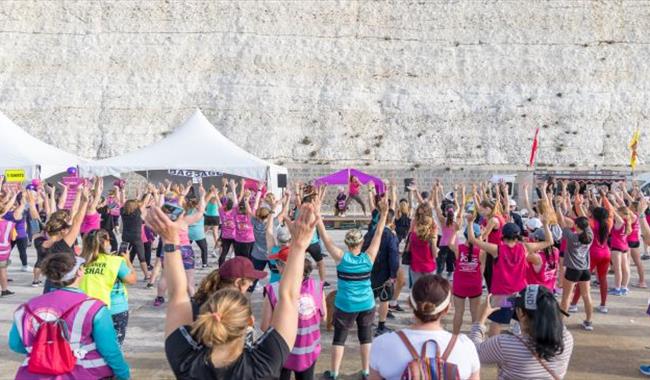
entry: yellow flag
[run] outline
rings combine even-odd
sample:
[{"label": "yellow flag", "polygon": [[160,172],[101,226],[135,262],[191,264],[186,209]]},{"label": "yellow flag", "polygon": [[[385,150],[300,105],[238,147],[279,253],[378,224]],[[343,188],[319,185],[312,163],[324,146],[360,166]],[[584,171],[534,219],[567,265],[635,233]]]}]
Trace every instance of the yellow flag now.
[{"label": "yellow flag", "polygon": [[640,129],[637,128],[637,129],[634,133],[630,142],[629,147],[631,151],[630,168],[631,166],[631,168],[633,172],[637,164],[638,159],[638,155],[637,151],[638,145],[640,138]]}]

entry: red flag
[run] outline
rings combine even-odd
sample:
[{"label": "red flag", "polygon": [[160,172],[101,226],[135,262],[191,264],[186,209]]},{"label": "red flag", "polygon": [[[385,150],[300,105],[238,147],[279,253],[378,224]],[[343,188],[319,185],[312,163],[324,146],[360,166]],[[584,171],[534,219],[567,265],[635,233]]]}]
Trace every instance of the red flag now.
[{"label": "red flag", "polygon": [[538,138],[539,128],[537,128],[535,134],[531,150],[529,162],[529,166],[533,167],[538,147]]}]

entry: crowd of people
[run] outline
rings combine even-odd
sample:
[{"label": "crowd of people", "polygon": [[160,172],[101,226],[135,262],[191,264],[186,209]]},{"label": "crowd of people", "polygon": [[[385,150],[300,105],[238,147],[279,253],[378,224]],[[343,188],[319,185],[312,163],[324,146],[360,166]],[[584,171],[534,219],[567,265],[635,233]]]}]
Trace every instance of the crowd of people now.
[{"label": "crowd of people", "polygon": [[[630,293],[630,261],[636,265],[639,281],[631,285],[646,289],[640,242],[650,243],[648,202],[637,186],[621,183],[599,186],[568,181],[547,181],[524,187],[524,210],[518,210],[506,183],[456,185],[447,193],[437,180],[429,191],[420,192],[414,183],[400,200],[395,182],[387,182],[383,194],[351,177],[347,193],[341,188],[331,205],[336,215],[344,215],[353,199],[370,219],[366,233],[357,228],[347,231],[341,247],[335,242],[321,212],[328,201],[327,188],[298,183],[279,198],[263,189],[229,179],[207,189],[199,184],[147,184],[129,199],[121,182],[105,193],[101,177],[76,187],[74,202],[67,206],[69,187],[38,184],[16,191],[6,188],[0,195],[0,284],[2,297],[12,297],[7,269],[13,247],[17,248],[23,271],[33,271],[32,287],[43,287],[43,294],[27,300],[15,311],[9,337],[9,348],[26,356],[16,378],[131,378],[122,348],[129,326],[128,288],[142,281],[156,292],[152,307],[167,307],[164,329],[166,357],[175,376],[182,379],[313,379],[322,346],[328,345],[331,359],[324,378],[338,379],[350,329],[355,326],[360,347],[360,379],[479,379],[481,365],[497,364],[499,379],[560,379],[566,377],[575,342],[564,321],[577,312],[582,298],[584,331],[595,329],[590,289],[593,273],[601,294],[597,313],[608,313],[607,296],[624,297]],[[405,313],[414,323],[395,331],[387,325],[394,313]],[[331,344],[321,341],[321,325],[330,315],[334,331]],[[326,281],[326,260],[332,260],[336,269],[336,287]],[[255,319],[250,298],[263,297],[262,313]],[[27,248],[33,244],[38,258],[29,268]],[[607,283],[610,267],[614,272],[614,284]],[[209,272],[199,280],[196,268]],[[210,256],[216,260],[216,268],[210,268]],[[449,327],[442,321],[451,313]],[[531,188],[538,196],[531,203]]]}]

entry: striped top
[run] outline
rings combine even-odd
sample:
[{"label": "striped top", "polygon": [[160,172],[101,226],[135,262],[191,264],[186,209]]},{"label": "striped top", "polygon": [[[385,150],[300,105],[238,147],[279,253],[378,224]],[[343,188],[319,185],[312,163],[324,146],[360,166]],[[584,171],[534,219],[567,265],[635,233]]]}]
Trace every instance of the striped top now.
[{"label": "striped top", "polygon": [[[539,380],[553,380],[553,376],[542,366],[529,349],[516,336],[509,334],[501,334],[490,338],[486,340],[485,327],[475,322],[468,337],[475,343],[481,364],[495,364],[499,367],[498,380],[532,379]],[[558,377],[565,378],[573,348],[573,337],[565,327],[563,335],[564,345],[564,351],[552,360],[544,362]],[[531,338],[525,335],[520,336],[527,343]]]}]

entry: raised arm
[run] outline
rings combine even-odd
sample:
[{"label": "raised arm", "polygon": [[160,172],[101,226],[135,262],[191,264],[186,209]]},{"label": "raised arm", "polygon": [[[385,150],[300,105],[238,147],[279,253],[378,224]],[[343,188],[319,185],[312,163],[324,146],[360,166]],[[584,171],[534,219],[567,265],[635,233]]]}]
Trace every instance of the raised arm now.
[{"label": "raised arm", "polygon": [[297,220],[288,224],[292,239],[289,249],[288,261],[285,266],[278,290],[279,295],[277,304],[273,314],[271,325],[283,338],[290,349],[294,347],[298,327],[299,301],[304,269],[305,253],[310,243],[314,232],[314,228],[319,219],[312,204],[306,204],[301,207],[299,216]]},{"label": "raised arm", "polygon": [[[169,298],[165,323],[165,337],[167,337],[178,328],[184,325],[188,325],[192,323],[192,310],[189,296],[187,292],[187,280],[180,252],[177,248],[174,252],[165,252],[165,267],[164,274],[168,289]],[[152,207],[146,217],[146,222],[155,233],[159,235],[165,244],[171,244],[178,246],[180,242],[178,233],[180,229],[178,225],[170,220],[159,207]]]},{"label": "raised arm", "polygon": [[194,224],[200,221],[204,217],[205,205],[206,207],[205,200],[205,192],[206,194],[205,188],[201,185],[199,188],[199,198],[198,196],[199,202],[198,207],[196,212],[191,215],[186,215],[184,219],[187,224],[190,225]]},{"label": "raised arm", "polygon": [[373,263],[378,253],[388,213],[388,205],[387,198],[383,197],[379,203],[380,214],[379,221],[377,226],[372,240],[366,252]]},{"label": "raised arm", "polygon": [[322,219],[320,216],[320,211],[322,200],[319,196],[313,202],[318,221],[317,223],[317,227],[319,235],[326,249],[331,256],[337,264],[340,262],[343,256],[344,252],[336,246],[329,235],[326,230]]},{"label": "raised arm", "polygon": [[240,189],[238,198],[241,203],[244,199],[245,189],[245,180],[243,177],[240,181]]},{"label": "raised arm", "polygon": [[57,209],[61,210],[64,209],[66,200],[67,199],[68,189],[67,185],[60,183],[59,184],[62,188],[62,192],[57,204]]},{"label": "raised arm", "polygon": [[78,190],[78,194],[79,205],[77,210],[73,215],[72,224],[66,235],[63,236],[63,239],[68,246],[71,247],[73,246],[80,232],[80,228],[86,214],[89,200],[89,190],[85,186],[81,186]]},{"label": "raised arm", "polygon": [[[495,257],[499,256],[498,255],[498,246],[495,244],[485,242],[476,238],[473,228],[468,228],[468,241],[473,245],[479,246],[483,250],[487,253]],[[466,219],[469,226],[473,223],[474,217],[472,214],[467,214]]]}]

